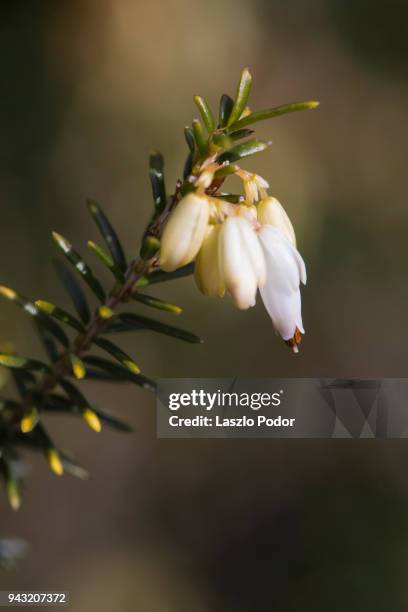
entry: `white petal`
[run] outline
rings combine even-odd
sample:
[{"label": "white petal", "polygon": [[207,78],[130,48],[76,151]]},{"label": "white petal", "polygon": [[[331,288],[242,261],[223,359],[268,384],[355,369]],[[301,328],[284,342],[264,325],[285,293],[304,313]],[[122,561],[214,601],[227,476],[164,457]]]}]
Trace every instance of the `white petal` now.
[{"label": "white petal", "polygon": [[196,258],[195,267],[195,280],[201,292],[209,296],[218,296],[222,297],[225,293],[225,286],[220,273],[218,262],[218,249],[219,237],[221,229],[221,225],[213,225],[208,227],[207,232],[200,250]]},{"label": "white petal", "polygon": [[[264,250],[270,248],[276,254],[276,258],[289,262],[295,261],[300,280],[305,286],[307,281],[306,267],[303,259],[299,252],[286,237],[285,235],[274,227],[264,224],[258,234]],[[298,285],[298,280],[294,282]]]},{"label": "white petal", "polygon": [[264,250],[267,269],[267,283],[260,290],[263,301],[275,328],[285,341],[292,338],[297,328],[304,334],[301,311],[301,298],[299,288],[300,277],[304,274],[304,265],[301,257],[281,232],[270,226],[265,226],[259,231],[260,240]]},{"label": "white petal", "polygon": [[208,224],[209,216],[209,204],[208,200],[205,196],[201,196],[191,193],[184,197],[178,204],[175,209],[170,215],[163,232],[161,243],[159,262],[164,271],[172,271],[192,261],[200,248],[204,238]]},{"label": "white petal", "polygon": [[237,306],[242,309],[246,309],[255,304],[258,283],[257,274],[253,267],[252,262],[244,246],[241,232],[243,223],[248,225],[250,229],[252,229],[247,221],[238,217],[228,217],[222,225],[220,233],[218,254],[220,271],[227,290],[233,298]]},{"label": "white petal", "polygon": [[[264,255],[257,233],[249,220],[245,217],[238,216],[236,220],[239,229],[243,251],[249,259],[256,276],[259,285],[263,285],[266,280],[266,268]],[[248,207],[241,207],[246,211]]]}]

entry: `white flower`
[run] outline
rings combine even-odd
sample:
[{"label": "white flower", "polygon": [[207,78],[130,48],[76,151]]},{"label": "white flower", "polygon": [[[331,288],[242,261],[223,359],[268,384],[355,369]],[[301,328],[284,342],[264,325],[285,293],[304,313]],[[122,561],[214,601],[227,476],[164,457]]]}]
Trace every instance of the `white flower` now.
[{"label": "white flower", "polygon": [[296,238],[293,226],[286,212],[283,207],[277,199],[273,197],[267,197],[259,202],[257,209],[258,217],[258,221],[263,225],[270,225],[281,231],[296,248]]},{"label": "white flower", "polygon": [[237,306],[241,309],[246,309],[255,304],[256,292],[258,287],[264,284],[266,277],[265,261],[261,246],[253,226],[245,217],[237,216],[227,217],[222,225],[219,236],[218,261],[220,273],[227,291],[233,298]]},{"label": "white flower", "polygon": [[159,263],[163,270],[169,272],[189,263],[194,259],[202,244],[207,229],[209,218],[209,204],[208,197],[190,193],[181,200],[169,217],[163,232],[161,243]]},{"label": "white flower", "polygon": [[225,293],[225,285],[220,271],[218,259],[219,241],[219,237],[222,225],[218,224],[209,226],[201,248],[197,256],[195,264],[195,280],[200,291],[207,296],[216,296],[223,297]]},{"label": "white flower", "polygon": [[259,237],[265,257],[267,273],[267,279],[265,285],[259,289],[262,299],[276,330],[289,345],[297,352],[301,337],[304,332],[301,311],[301,300],[299,286],[300,282],[306,285],[306,274],[305,265],[300,254],[280,231],[269,225],[264,225],[259,232]]}]

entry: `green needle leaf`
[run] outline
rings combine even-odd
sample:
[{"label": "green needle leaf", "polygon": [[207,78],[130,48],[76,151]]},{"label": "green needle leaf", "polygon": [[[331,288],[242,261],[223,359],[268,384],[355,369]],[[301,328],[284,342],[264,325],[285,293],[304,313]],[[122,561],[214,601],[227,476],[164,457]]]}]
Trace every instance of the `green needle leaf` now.
[{"label": "green needle leaf", "polygon": [[114,229],[109,220],[97,203],[89,200],[87,203],[88,208],[98,227],[106,243],[114,261],[117,267],[123,272],[126,270],[127,266],[126,258],[120,241]]},{"label": "green needle leaf", "polygon": [[101,247],[92,241],[88,241],[87,245],[90,251],[95,254],[98,258],[113,274],[117,280],[121,283],[125,282],[124,274],[120,269],[115,263],[110,255]]},{"label": "green needle leaf", "polygon": [[315,101],[305,101],[307,102],[302,102],[287,104],[255,112],[254,112],[230,125],[229,123],[229,130],[237,131],[251,124],[271,118],[293,112],[305,110],[313,109],[319,106],[319,102]]},{"label": "green needle leaf", "polygon": [[209,106],[207,102],[203,97],[196,95],[194,97],[194,101],[198,108],[207,131],[210,135],[214,131],[215,127],[214,120]]},{"label": "green needle leaf", "polygon": [[[140,374],[134,374],[126,368],[118,363],[111,361],[99,356],[88,355],[83,358],[87,366],[87,379],[93,379],[112,382],[130,382],[136,384],[149,391],[154,392],[156,391],[156,382]],[[88,366],[92,366],[100,370],[90,370]]]},{"label": "green needle leaf", "polygon": [[189,276],[194,273],[194,262],[180,268],[173,272],[165,272],[161,270],[154,271],[148,275],[141,277],[136,284],[137,287],[145,287],[157,283],[166,281],[173,280]]},{"label": "green needle leaf", "polygon": [[194,153],[195,149],[195,143],[194,132],[192,128],[188,126],[186,126],[184,130],[184,133],[186,141],[191,153]]},{"label": "green needle leaf", "polygon": [[125,433],[132,432],[133,428],[128,424],[118,418],[110,412],[105,409],[97,408],[93,408],[94,413],[101,421],[105,423],[109,426],[114,429]]},{"label": "green needle leaf", "polygon": [[218,157],[217,162],[221,164],[221,163],[226,162],[233,162],[255,154],[263,151],[267,148],[270,143],[265,142],[254,139],[243,142],[236,145],[230,149],[224,152]]},{"label": "green needle leaf", "polygon": [[234,105],[234,101],[231,97],[226,94],[223,94],[220,99],[219,116],[219,124],[221,128],[226,126],[231,113],[232,109]]},{"label": "green needle leaf", "polygon": [[195,142],[197,146],[200,156],[205,156],[207,148],[207,143],[204,135],[202,126],[199,120],[194,119],[192,123],[194,135]]},{"label": "green needle leaf", "polygon": [[81,333],[83,333],[85,328],[82,324],[71,315],[69,313],[50,302],[43,300],[36,300],[35,304],[40,310],[70,326],[72,328]]},{"label": "green needle leaf", "polygon": [[76,269],[100,301],[104,302],[106,297],[105,292],[98,280],[94,276],[90,268],[74,249],[72,247],[68,240],[56,232],[52,232],[52,236],[56,244],[62,251],[68,260]]},{"label": "green needle leaf", "polygon": [[151,182],[155,207],[156,211],[159,213],[163,211],[166,205],[166,194],[164,174],[164,159],[161,153],[156,151],[151,153],[149,160],[149,174]]},{"label": "green needle leaf", "polygon": [[122,364],[127,369],[134,374],[140,374],[140,369],[134,361],[122,350],[118,347],[112,342],[106,339],[102,338],[97,338],[93,340],[94,345],[95,344],[106,351],[110,354]]},{"label": "green needle leaf", "polygon": [[238,121],[246,107],[250,92],[252,83],[252,76],[248,69],[244,68],[241,74],[240,80],[238,86],[233,107],[230,114],[227,124],[227,126],[233,124]]},{"label": "green needle leaf", "polygon": [[175,314],[179,314],[183,311],[180,307],[151,296],[143,294],[137,293],[133,293],[132,298],[137,301],[146,305],[157,309]]},{"label": "green needle leaf", "polygon": [[132,313],[122,313],[109,329],[110,332],[120,332],[146,329],[170,336],[192,343],[201,343],[202,341],[199,337],[192,333],[174,326],[165,324],[160,321]]},{"label": "green needle leaf", "polygon": [[10,368],[20,368],[25,369],[46,372],[51,370],[48,365],[36,360],[8,354],[0,354],[0,365]]},{"label": "green needle leaf", "polygon": [[63,285],[67,292],[81,320],[84,324],[88,324],[90,320],[91,316],[90,310],[85,296],[80,285],[79,284],[69,268],[59,259],[54,259],[54,266],[59,279]]},{"label": "green needle leaf", "polygon": [[244,128],[230,133],[228,137],[234,141],[247,137],[253,134],[254,130]]}]

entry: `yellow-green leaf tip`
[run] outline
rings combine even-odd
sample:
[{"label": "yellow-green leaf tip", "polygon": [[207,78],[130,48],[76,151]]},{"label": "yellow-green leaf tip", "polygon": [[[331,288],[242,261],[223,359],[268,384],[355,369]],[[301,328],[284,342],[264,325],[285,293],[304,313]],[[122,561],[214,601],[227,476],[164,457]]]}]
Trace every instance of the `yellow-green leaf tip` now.
[{"label": "yellow-green leaf tip", "polygon": [[114,311],[110,308],[107,306],[104,305],[99,307],[98,312],[100,318],[105,320],[109,319],[114,315]]},{"label": "yellow-green leaf tip", "polygon": [[0,294],[8,299],[12,300],[16,299],[17,295],[17,293],[12,289],[8,287],[4,286],[0,286]]},{"label": "yellow-green leaf tip", "polygon": [[36,425],[38,421],[38,411],[35,409],[33,409],[24,416],[21,421],[20,426],[22,433],[28,433],[33,430]]},{"label": "yellow-green leaf tip", "polygon": [[64,470],[62,462],[58,452],[55,449],[51,448],[47,450],[47,458],[48,464],[50,468],[56,475],[61,476],[64,472]]},{"label": "yellow-green leaf tip", "polygon": [[54,313],[55,307],[52,303],[42,300],[35,300],[35,305],[41,310],[50,314]]},{"label": "yellow-green leaf tip", "polygon": [[86,371],[83,362],[76,355],[72,355],[70,356],[71,360],[72,370],[75,377],[79,380],[83,379],[86,375]]},{"label": "yellow-green leaf tip", "polygon": [[102,429],[100,420],[98,416],[94,411],[89,408],[86,408],[83,413],[83,417],[88,426],[94,431],[99,433]]},{"label": "yellow-green leaf tip", "polygon": [[140,369],[137,365],[137,364],[132,361],[128,360],[125,360],[123,363],[131,372],[135,374],[139,374],[141,370]]},{"label": "yellow-green leaf tip", "polygon": [[16,511],[20,508],[21,504],[21,497],[17,485],[14,481],[9,481],[7,485],[7,494],[8,500],[12,510]]}]

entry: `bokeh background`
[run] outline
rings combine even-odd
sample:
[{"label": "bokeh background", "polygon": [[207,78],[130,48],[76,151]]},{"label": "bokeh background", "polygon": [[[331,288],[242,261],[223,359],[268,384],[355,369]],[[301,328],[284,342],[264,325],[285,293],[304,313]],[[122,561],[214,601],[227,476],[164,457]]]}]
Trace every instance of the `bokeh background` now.
[{"label": "bokeh background", "polygon": [[[300,355],[294,356],[275,336],[261,303],[249,312],[237,312],[229,302],[202,298],[189,278],[164,285],[153,292],[184,307],[181,324],[206,338],[203,345],[191,346],[149,333],[127,337],[123,344],[151,377],[224,376],[405,377],[408,297],[406,277],[408,213],[406,203],[408,71],[408,3],[404,0],[312,0],[208,0],[199,4],[183,0],[80,0],[2,3],[0,9],[2,95],[0,99],[0,262],[1,282],[33,296],[62,302],[64,298],[52,271],[50,230],[60,230],[84,253],[85,241],[97,235],[83,203],[90,196],[101,203],[116,225],[130,254],[136,251],[152,205],[147,170],[148,151],[158,147],[166,156],[167,184],[172,185],[180,174],[185,152],[183,128],[197,114],[191,96],[199,92],[216,105],[222,92],[234,93],[240,69],[248,65],[254,73],[253,109],[308,98],[322,101],[318,111],[289,115],[259,125],[259,136],[273,140],[273,147],[247,165],[265,176],[293,219],[310,278],[303,295],[306,335]],[[70,448],[93,475],[88,483],[51,476],[41,458],[33,457],[22,510],[14,515],[0,499],[0,536],[25,538],[29,545],[27,557],[13,570],[0,570],[1,589],[69,589],[74,611],[221,612],[320,610],[401,611],[408,609],[408,563],[407,444],[401,441],[156,440],[153,397],[137,388],[89,385],[89,395],[132,422],[136,432],[124,436],[107,430],[98,435],[68,418],[49,419],[50,431],[63,448]],[[0,337],[13,340],[21,354],[39,355],[39,347],[24,316],[5,303],[0,309]]]}]

